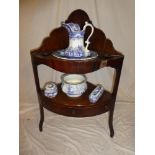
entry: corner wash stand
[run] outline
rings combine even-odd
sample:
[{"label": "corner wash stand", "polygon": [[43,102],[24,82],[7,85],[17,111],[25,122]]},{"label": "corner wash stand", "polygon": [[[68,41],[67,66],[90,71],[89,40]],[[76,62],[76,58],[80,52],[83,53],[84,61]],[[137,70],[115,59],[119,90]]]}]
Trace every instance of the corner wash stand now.
[{"label": "corner wash stand", "polygon": [[[124,57],[121,53],[115,50],[111,41],[107,39],[103,31],[94,27],[94,33],[90,39],[91,45],[90,43],[89,49],[98,52],[98,57],[94,59],[84,60],[85,61],[77,60],[70,61],[66,60],[57,58],[52,55],[54,51],[67,48],[69,44],[69,38],[68,33],[64,27],[58,27],[51,32],[50,36],[44,39],[41,45],[38,49],[31,51],[31,58],[36,87],[39,102],[40,112],[40,116],[39,129],[41,132],[43,128],[44,116],[44,108],[55,113],[67,116],[78,117],[85,117],[98,115],[109,111],[109,120],[108,120],[110,132],[110,136],[112,137],[114,136],[113,121],[113,115],[114,111],[117,92],[120,78],[123,61]],[[56,70],[61,72],[75,74],[84,74],[96,71],[101,68],[107,67],[111,67],[115,69],[114,83],[112,92],[105,90],[101,97],[97,102],[93,104],[89,102],[89,95],[96,86],[88,81],[87,84],[88,87],[85,93],[81,96],[77,98],[71,98],[67,96],[62,92],[61,88],[61,84],[58,84],[58,92],[57,96],[53,98],[49,98],[44,95],[44,91],[40,87],[38,72],[37,66],[42,64],[46,65]],[[70,14],[68,18],[65,22],[68,23],[72,22],[79,24],[82,29],[86,21],[92,24],[86,12],[82,10],[75,10]],[[90,28],[87,28],[86,33],[84,38],[85,40],[90,32]]]}]

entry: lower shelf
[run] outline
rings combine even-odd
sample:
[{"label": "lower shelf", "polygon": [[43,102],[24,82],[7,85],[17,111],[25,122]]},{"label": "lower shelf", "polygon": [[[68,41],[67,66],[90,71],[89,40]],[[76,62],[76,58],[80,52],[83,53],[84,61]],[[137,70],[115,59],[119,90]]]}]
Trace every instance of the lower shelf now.
[{"label": "lower shelf", "polygon": [[58,93],[56,97],[51,99],[45,96],[43,90],[39,95],[41,102],[42,106],[47,109],[51,111],[62,115],[76,117],[85,117],[97,115],[105,112],[109,111],[113,104],[114,99],[112,95],[108,92],[106,90],[97,102],[93,104],[94,103],[90,103],[88,97],[91,92],[96,86],[88,82],[87,84],[88,87],[86,92],[81,96],[76,98],[72,98],[68,97],[65,93],[62,92],[61,88],[61,84],[58,84]]}]

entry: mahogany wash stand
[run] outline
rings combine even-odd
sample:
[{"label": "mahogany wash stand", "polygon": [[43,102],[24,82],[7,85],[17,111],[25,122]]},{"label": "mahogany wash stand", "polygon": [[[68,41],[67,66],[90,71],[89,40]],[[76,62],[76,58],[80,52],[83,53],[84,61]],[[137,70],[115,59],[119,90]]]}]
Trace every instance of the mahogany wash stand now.
[{"label": "mahogany wash stand", "polygon": [[[41,132],[43,128],[44,116],[44,108],[55,113],[67,116],[78,117],[85,117],[98,115],[109,111],[109,118],[108,122],[110,131],[110,136],[112,137],[114,136],[113,121],[113,115],[114,111],[117,92],[120,78],[123,61],[124,57],[121,53],[115,50],[111,41],[107,39],[103,31],[94,27],[94,32],[91,38],[90,37],[90,42],[89,49],[97,52],[99,56],[95,59],[86,60],[82,61],[78,60],[65,60],[57,58],[52,56],[52,52],[58,50],[67,48],[69,44],[69,38],[67,30],[61,27],[54,29],[48,37],[44,39],[41,45],[38,49],[31,51],[31,58],[36,87],[39,102],[40,112],[40,116],[39,129]],[[38,72],[37,66],[42,64],[46,65],[56,70],[61,72],[75,74],[73,73],[79,74],[83,74],[92,72],[104,67],[111,67],[115,69],[114,81],[113,88],[112,92],[105,90],[103,94],[99,100],[94,104],[90,103],[88,97],[91,92],[96,86],[88,81],[88,86],[87,91],[81,96],[77,98],[71,98],[62,92],[61,88],[61,84],[58,84],[58,95],[54,98],[49,98],[45,96],[43,91],[40,87]],[[82,10],[75,10],[70,14],[68,18],[65,22],[71,22],[79,24],[82,30],[86,20],[87,21],[92,24],[86,12]],[[90,32],[89,26],[86,30],[85,40]]]}]

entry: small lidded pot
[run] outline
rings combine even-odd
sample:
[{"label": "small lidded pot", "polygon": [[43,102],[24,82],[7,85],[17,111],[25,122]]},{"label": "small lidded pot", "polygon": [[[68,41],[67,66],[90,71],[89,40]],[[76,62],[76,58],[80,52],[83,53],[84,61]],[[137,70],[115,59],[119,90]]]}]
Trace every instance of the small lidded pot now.
[{"label": "small lidded pot", "polygon": [[62,86],[62,90],[67,96],[72,97],[78,97],[82,95],[86,90],[87,89],[86,76],[82,74],[63,74],[61,77],[62,83],[61,88]]},{"label": "small lidded pot", "polygon": [[52,98],[56,96],[58,92],[58,90],[56,84],[53,82],[47,82],[44,87],[44,95],[50,98]]}]

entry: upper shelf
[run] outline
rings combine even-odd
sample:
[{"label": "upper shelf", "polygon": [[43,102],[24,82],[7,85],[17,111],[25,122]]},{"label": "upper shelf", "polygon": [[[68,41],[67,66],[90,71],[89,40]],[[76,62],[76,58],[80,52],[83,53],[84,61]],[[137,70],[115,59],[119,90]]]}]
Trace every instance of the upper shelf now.
[{"label": "upper shelf", "polygon": [[48,66],[58,71],[68,73],[75,73],[79,74],[79,73],[83,74],[91,72],[98,70],[98,69],[103,67],[108,66],[115,68],[119,67],[120,64],[123,59],[124,58],[120,55],[112,55],[108,57],[103,56],[99,55],[97,58],[88,60],[69,60],[61,59],[57,58],[52,55],[52,51],[48,52],[31,52],[32,62],[37,65],[43,64]]},{"label": "upper shelf", "polygon": [[[69,43],[69,36],[67,30],[63,27],[59,27],[53,30],[48,37],[44,39],[41,45],[38,49],[32,50],[31,53],[32,59],[35,64],[44,64],[49,66],[59,71],[69,73],[86,73],[94,71],[102,67],[106,64],[106,66],[117,67],[118,62],[119,60],[124,58],[124,56],[119,52],[115,50],[111,41],[111,40],[107,39],[103,31],[102,31],[94,26],[94,32],[90,39],[90,44],[88,48],[90,50],[97,52],[99,56],[95,59],[90,60],[78,61],[79,60],[73,61],[69,61],[60,59],[53,57],[51,53],[57,50],[64,49],[68,47]],[[92,24],[92,23],[87,14],[87,13],[82,10],[75,10],[70,14],[68,18],[65,22],[67,23],[71,22],[79,24],[80,28],[82,29],[86,21]],[[90,33],[90,29],[89,26],[86,30],[85,37],[84,35],[84,40],[87,40],[86,39]]]}]

